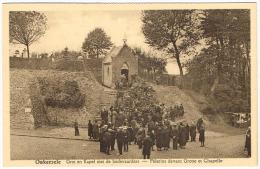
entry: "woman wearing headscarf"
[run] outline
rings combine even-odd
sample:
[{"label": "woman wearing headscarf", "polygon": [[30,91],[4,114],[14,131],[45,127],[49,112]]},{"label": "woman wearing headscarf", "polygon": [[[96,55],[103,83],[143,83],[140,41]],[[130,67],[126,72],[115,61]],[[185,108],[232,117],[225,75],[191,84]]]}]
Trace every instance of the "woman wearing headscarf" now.
[{"label": "woman wearing headscarf", "polygon": [[245,150],[248,152],[248,156],[251,157],[251,127],[248,127],[248,129],[246,133]]}]

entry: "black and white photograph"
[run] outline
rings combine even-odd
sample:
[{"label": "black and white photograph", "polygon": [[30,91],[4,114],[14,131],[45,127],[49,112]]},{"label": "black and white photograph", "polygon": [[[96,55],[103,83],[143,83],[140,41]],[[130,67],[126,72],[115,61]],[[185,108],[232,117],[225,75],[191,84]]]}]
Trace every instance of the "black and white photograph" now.
[{"label": "black and white photograph", "polygon": [[45,8],[39,5],[33,8],[33,4],[17,6],[13,9],[11,3],[6,9],[8,25],[7,53],[8,87],[8,110],[5,114],[9,120],[8,128],[10,161],[32,160],[40,165],[43,160],[57,160],[131,159],[148,160],[152,163],[182,159],[202,159],[206,163],[219,163],[224,159],[248,159],[257,158],[257,134],[257,128],[251,125],[256,122],[256,105],[252,107],[252,102],[256,97],[252,87],[256,77],[251,74],[257,69],[252,67],[252,58],[256,59],[255,46],[252,42],[252,29],[255,35],[255,12],[255,5],[252,3],[233,8],[227,5],[223,7],[174,8],[174,5],[157,8],[140,6],[124,9],[124,5],[118,8],[89,8],[86,4],[78,8],[69,4],[63,4],[64,10],[58,5],[51,4]]}]

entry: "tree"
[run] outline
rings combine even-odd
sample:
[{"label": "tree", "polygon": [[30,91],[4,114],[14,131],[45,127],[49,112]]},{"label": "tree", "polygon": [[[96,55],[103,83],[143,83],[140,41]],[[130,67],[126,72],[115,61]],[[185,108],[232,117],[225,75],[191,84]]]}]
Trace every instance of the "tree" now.
[{"label": "tree", "polygon": [[187,76],[190,83],[191,81],[191,88],[205,93],[214,99],[221,112],[228,111],[250,111],[250,15],[249,10],[233,9],[231,10],[204,10],[201,19],[201,29],[202,37],[206,44],[199,54],[190,60],[185,64],[187,69]]},{"label": "tree", "polygon": [[[237,84],[241,84],[240,80],[243,73],[245,69],[249,70],[250,61],[249,57],[250,49],[250,21],[249,10],[206,10],[203,15],[201,24],[202,34],[206,41],[207,45],[211,46],[212,50],[208,52],[208,57],[212,57],[215,58],[213,63],[215,64],[216,68],[216,74],[214,82],[211,88],[212,94],[219,83],[225,83],[227,80]],[[245,81],[249,80],[249,76]],[[246,55],[242,54],[246,52]],[[245,66],[247,68],[241,68]]]},{"label": "tree", "polygon": [[192,51],[193,47],[195,47],[198,42],[198,35],[196,29],[196,13],[192,10],[156,10],[158,11],[152,10],[154,11],[144,11],[142,18],[143,25],[142,30],[144,34],[146,41],[151,47],[155,47],[158,50],[163,50],[172,57],[176,59],[179,69],[181,77],[183,75],[183,71],[181,61],[181,57],[182,57],[188,54]]},{"label": "tree", "polygon": [[111,41],[111,39],[105,32],[102,28],[95,28],[94,30],[89,33],[88,33],[87,37],[83,43],[82,47],[83,51],[87,53],[90,57],[94,57],[99,58],[99,56],[106,54],[107,50],[109,50],[112,46],[113,45]]},{"label": "tree", "polygon": [[69,54],[68,47],[65,47],[63,51],[61,53],[63,58],[68,58],[69,56],[68,57]]},{"label": "tree", "polygon": [[30,55],[29,50],[29,46],[38,40],[44,35],[47,28],[47,20],[46,16],[42,13],[34,11],[11,11],[9,14],[9,33],[10,37],[9,41],[12,43],[16,43],[25,45],[27,49],[28,60]]},{"label": "tree", "polygon": [[166,68],[167,60],[164,58],[160,58],[162,57],[157,56],[153,53],[152,52],[148,52],[148,53],[144,51],[140,48],[136,48],[138,47],[134,48],[133,49],[133,53],[136,55],[138,55],[139,69],[141,75],[144,75],[146,71],[147,75],[148,75],[152,74],[154,79],[156,74],[161,74],[165,72],[166,72]]}]

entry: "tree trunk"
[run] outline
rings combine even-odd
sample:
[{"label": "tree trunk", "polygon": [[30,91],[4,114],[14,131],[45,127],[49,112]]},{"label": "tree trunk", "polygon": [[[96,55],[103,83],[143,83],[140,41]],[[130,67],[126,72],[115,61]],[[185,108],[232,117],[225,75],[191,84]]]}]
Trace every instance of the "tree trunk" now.
[{"label": "tree trunk", "polygon": [[97,60],[99,57],[99,52],[97,48]]},{"label": "tree trunk", "polygon": [[176,56],[175,56],[179,69],[181,78],[182,76],[183,78],[183,71],[182,66],[180,61],[180,57],[177,45],[176,46],[176,42],[174,43],[173,44],[176,54]]},{"label": "tree trunk", "polygon": [[29,48],[29,44],[26,45],[27,49],[27,53],[28,61],[30,57]]},{"label": "tree trunk", "polygon": [[176,58],[176,59],[179,69],[181,77],[183,76],[183,71],[182,67],[179,56],[177,57]]}]

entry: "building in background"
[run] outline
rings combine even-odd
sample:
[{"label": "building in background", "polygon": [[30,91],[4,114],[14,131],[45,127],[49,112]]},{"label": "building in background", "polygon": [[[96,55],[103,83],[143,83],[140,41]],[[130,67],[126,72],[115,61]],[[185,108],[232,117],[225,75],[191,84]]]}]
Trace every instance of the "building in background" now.
[{"label": "building in background", "polygon": [[110,52],[106,55],[102,63],[102,84],[108,87],[115,87],[116,82],[119,82],[123,76],[127,81],[129,83],[130,83],[133,77],[133,76],[138,74],[138,57],[134,55],[131,48],[126,44],[126,40],[124,40],[124,42],[123,46],[117,47],[113,47]]}]

